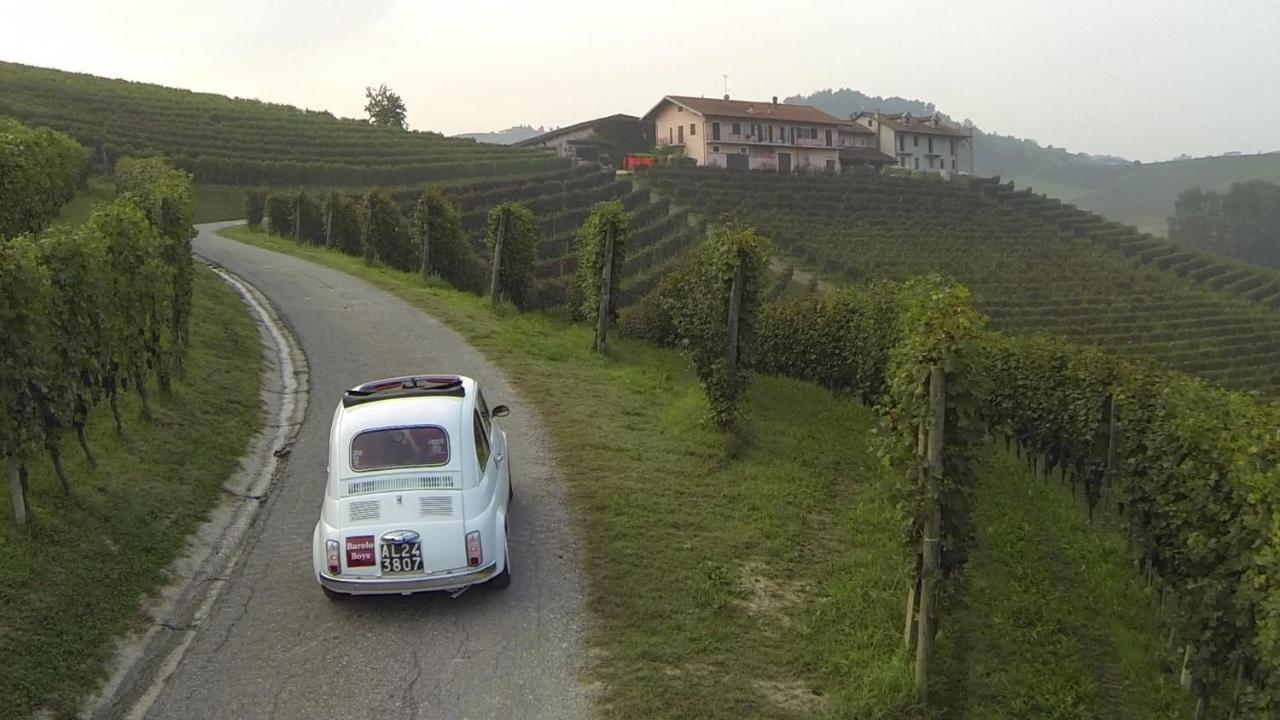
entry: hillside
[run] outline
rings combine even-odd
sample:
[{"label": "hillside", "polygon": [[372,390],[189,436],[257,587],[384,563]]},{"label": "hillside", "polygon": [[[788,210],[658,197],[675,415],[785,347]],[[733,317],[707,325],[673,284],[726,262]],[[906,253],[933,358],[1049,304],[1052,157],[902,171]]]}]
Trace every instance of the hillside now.
[{"label": "hillside", "polygon": [[1226,190],[1232,183],[1258,179],[1280,182],[1280,153],[1259,155],[1212,157],[1109,168],[1102,170],[1065,166],[1044,169],[1028,174],[1012,174],[1005,178],[1017,184],[1069,202],[1117,221],[1133,225],[1145,232],[1167,235],[1167,218],[1173,214],[1175,201],[1182,191],[1197,186],[1207,190]]},{"label": "hillside", "polygon": [[239,185],[270,184],[361,186],[376,184],[399,185],[429,181],[535,172],[564,166],[564,161],[536,150],[509,148],[429,133],[372,126],[360,120],[340,119],[327,112],[69,72],[0,62],[0,116],[11,115],[31,125],[43,125],[66,133],[92,149],[97,163],[108,168],[121,156],[161,154],[192,174],[197,182]]},{"label": "hillside", "polygon": [[947,183],[938,178],[862,175],[794,177],[695,170],[661,170],[643,176],[666,198],[713,218],[732,217],[757,226],[790,260],[837,282],[861,283],[881,278],[898,280],[936,271],[968,285],[996,328],[1020,334],[1051,333],[1106,347],[1123,354],[1154,357],[1169,366],[1234,387],[1274,392],[1280,385],[1280,315],[1262,304],[1280,303],[1280,285],[1273,274],[1238,266],[1140,235],[1067,206],[990,182]]},{"label": "hillside", "polygon": [[537,136],[545,131],[526,125],[521,125],[494,132],[486,132],[464,133],[454,136],[460,138],[473,140],[480,143],[484,143],[504,145],[510,145]]}]

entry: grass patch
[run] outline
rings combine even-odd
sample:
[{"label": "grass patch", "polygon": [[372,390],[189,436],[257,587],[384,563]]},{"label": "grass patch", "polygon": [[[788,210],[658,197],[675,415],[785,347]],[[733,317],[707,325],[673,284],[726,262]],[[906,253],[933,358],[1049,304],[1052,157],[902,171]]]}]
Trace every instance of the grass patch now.
[{"label": "grass patch", "polygon": [[243,219],[245,215],[244,207],[246,188],[242,186],[202,183],[192,183],[193,223],[203,223]]},{"label": "grass patch", "polygon": [[96,204],[109,202],[115,198],[116,192],[114,182],[109,178],[101,176],[95,176],[88,179],[86,187],[78,192],[73,198],[61,208],[60,213],[52,225],[59,225],[78,226],[88,220]]},{"label": "grass patch", "polygon": [[[911,660],[900,648],[908,570],[892,481],[866,447],[875,418],[869,410],[809,384],[773,377],[756,377],[747,396],[745,418],[736,434],[715,434],[704,421],[706,402],[683,357],[625,338],[612,342],[608,361],[591,353],[591,329],[540,314],[493,310],[485,300],[325,249],[297,245],[241,226],[223,232],[230,238],[308,259],[367,280],[453,326],[501,367],[539,409],[569,489],[584,543],[590,617],[588,643],[604,716],[627,718],[929,718],[914,702]],[[1154,679],[1156,659],[1145,652],[1159,635],[1140,619],[1153,611],[1147,594],[1125,595],[1123,552],[1112,552],[1109,563],[1075,565],[1047,601],[1027,595],[1020,612],[1049,614],[1065,636],[1092,631],[1126,678]],[[961,717],[1095,717],[1071,706],[1045,716],[1023,711],[1033,685],[1009,693],[1004,685],[1037,680],[1005,667],[1032,658],[1039,668],[1051,668],[1060,656],[1049,655],[1011,619],[984,616],[997,600],[978,595],[968,609],[949,610],[942,620],[974,634],[997,632],[1008,642],[971,645],[968,657],[943,641],[941,686],[994,698]],[[1047,492],[996,451],[983,470],[979,522],[1000,525],[1016,509],[1049,538],[1068,537],[1081,554],[1113,550],[1114,533],[1095,540],[1083,514],[1055,490],[1027,508],[1018,508],[1018,492]],[[1059,572],[1058,559],[1016,552],[1017,546],[985,530],[979,542],[995,546],[975,559],[970,584],[1002,587],[1022,575]],[[1120,708],[1160,707],[1148,681],[1123,688]],[[1059,670],[1073,682],[1088,683],[1093,669],[1081,662]],[[1116,604],[1108,612],[1053,615],[1072,603],[1093,610],[1091,602]],[[987,673],[965,669],[978,652]]]},{"label": "grass patch", "polygon": [[154,422],[141,422],[135,396],[124,396],[120,407],[126,423],[124,438],[116,438],[108,408],[100,407],[92,416],[88,434],[99,465],[88,468],[73,437],[64,443],[63,456],[75,495],[64,497],[44,455],[31,468],[31,525],[18,529],[7,516],[0,527],[0,676],[0,718],[23,718],[42,707],[61,717],[75,715],[79,700],[101,680],[112,640],[138,623],[138,601],[166,580],[164,569],[183,548],[185,537],[206,517],[258,424],[259,347],[256,327],[236,295],[207,270],[196,271],[190,350],[185,375],[167,398],[152,390]]}]

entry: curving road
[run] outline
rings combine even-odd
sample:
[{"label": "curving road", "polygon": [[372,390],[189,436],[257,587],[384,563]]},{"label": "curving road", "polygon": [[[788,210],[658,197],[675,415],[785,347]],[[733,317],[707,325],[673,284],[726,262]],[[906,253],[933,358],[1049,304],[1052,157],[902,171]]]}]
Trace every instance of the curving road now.
[{"label": "curving road", "polygon": [[[200,226],[195,251],[235,273],[265,293],[298,338],[310,364],[311,404],[287,463],[246,540],[245,553],[175,669],[139,715],[149,718],[585,718],[588,702],[578,671],[581,665],[582,581],[566,503],[540,422],[497,369],[453,331],[400,300],[354,277],[301,260],[237,243],[214,234],[226,223]],[[513,584],[505,592],[476,588],[453,600],[442,594],[327,601],[311,577],[310,541],[323,493],[328,423],[341,391],[367,379],[423,371],[464,373],[480,379],[491,402],[510,404],[514,411],[506,423],[514,459],[516,496],[511,515]]]}]

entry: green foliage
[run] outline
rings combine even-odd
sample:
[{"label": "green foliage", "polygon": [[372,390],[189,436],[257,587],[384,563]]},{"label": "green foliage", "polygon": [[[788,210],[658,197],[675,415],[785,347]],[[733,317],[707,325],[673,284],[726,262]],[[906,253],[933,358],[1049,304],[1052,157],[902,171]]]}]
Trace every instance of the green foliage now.
[{"label": "green foliage", "polygon": [[106,255],[101,236],[90,232],[77,232],[61,226],[49,232],[39,241],[40,261],[48,270],[51,289],[48,318],[52,331],[46,356],[51,372],[43,397],[47,444],[52,447],[66,427],[83,428],[91,410],[102,398],[106,373],[112,362],[107,334],[107,322],[111,312],[107,292]]},{"label": "green foliage", "polygon": [[[738,412],[738,401],[747,386],[753,361],[758,311],[762,301],[762,285],[767,267],[767,242],[749,228],[730,225],[713,229],[705,243],[694,250],[681,266],[661,281],[657,289],[634,310],[624,315],[621,327],[624,334],[675,344],[687,353],[708,399],[712,424],[721,429],[731,426]],[[730,301],[734,279],[741,265],[742,279],[737,352],[731,369],[728,344]]]},{"label": "green foliage", "polygon": [[116,179],[119,195],[137,205],[146,215],[147,220],[162,236],[162,262],[168,269],[172,287],[167,302],[170,314],[168,357],[159,362],[157,369],[161,387],[167,391],[172,373],[179,371],[188,340],[194,273],[191,250],[191,239],[196,234],[192,224],[193,212],[190,177],[187,173],[175,169],[161,158],[132,159],[123,157],[116,165]]},{"label": "green foliage", "polygon": [[41,262],[36,244],[26,235],[9,240],[0,240],[0,327],[5,341],[0,344],[0,457],[24,462],[43,437],[43,414],[40,401],[46,387],[51,380],[48,376],[50,330],[48,317],[51,294],[49,271]]},{"label": "green foliage", "polygon": [[529,306],[538,236],[537,220],[532,212],[521,203],[505,202],[491,209],[488,215],[487,247],[491,258],[495,250],[500,226],[503,233],[502,255],[499,267],[499,293],[523,310]]},{"label": "green foliage", "polygon": [[283,237],[293,237],[294,232],[293,217],[296,198],[293,194],[279,193],[272,193],[266,197],[265,206],[265,212],[268,223],[268,229],[271,234]]},{"label": "green foliage", "polygon": [[360,199],[334,191],[330,193],[325,202],[325,211],[330,224],[329,246],[346,254],[359,257],[362,253],[360,217]]},{"label": "green foliage", "polygon": [[74,196],[77,189],[85,184],[88,168],[86,150],[69,137],[44,127],[33,129],[9,118],[0,117],[0,238],[40,231],[56,218],[62,206]]},{"label": "green foliage", "polygon": [[627,239],[631,218],[619,201],[607,201],[596,204],[576,233],[578,264],[574,282],[570,294],[576,306],[577,317],[584,319],[595,318],[599,313],[607,234],[612,232],[614,236],[611,291],[608,305],[616,316],[626,257]]},{"label": "green foliage", "polygon": [[246,190],[244,208],[244,213],[250,227],[255,229],[260,227],[264,216],[267,191],[261,188],[251,188]]},{"label": "green foliage", "polygon": [[1232,184],[1226,192],[1205,191],[1196,186],[1180,194],[1175,204],[1175,214],[1169,218],[1169,236],[1172,240],[1223,255],[1280,269],[1280,184],[1257,180]]},{"label": "green foliage", "polygon": [[479,293],[482,287],[477,281],[476,267],[481,263],[466,242],[463,232],[460,213],[457,204],[451,200],[437,187],[429,187],[422,192],[414,209],[411,231],[411,240],[414,253],[413,260],[416,266],[421,267],[421,251],[424,232],[429,235],[428,264],[428,273],[443,277],[456,287]]},{"label": "green foliage", "polygon": [[293,222],[297,227],[298,239],[302,242],[313,245],[325,245],[324,213],[320,203],[312,196],[308,195],[304,192],[300,192],[295,200]]},{"label": "green foliage", "polygon": [[376,88],[366,87],[365,91],[367,100],[364,110],[368,114],[370,124],[378,126],[395,128],[403,130],[407,129],[407,109],[401,97],[384,84]]},{"label": "green foliage", "polygon": [[398,207],[387,192],[380,188],[373,188],[365,195],[360,213],[361,227],[361,239],[364,255],[367,260],[380,262],[390,267],[401,270],[413,270],[413,251],[410,246],[408,226]]}]

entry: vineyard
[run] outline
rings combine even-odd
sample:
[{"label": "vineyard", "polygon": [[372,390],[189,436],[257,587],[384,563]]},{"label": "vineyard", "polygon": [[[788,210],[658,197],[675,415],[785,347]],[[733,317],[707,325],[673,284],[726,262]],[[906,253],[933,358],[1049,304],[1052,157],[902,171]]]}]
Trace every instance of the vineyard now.
[{"label": "vineyard", "polygon": [[275,184],[344,186],[403,185],[428,181],[535,173],[563,167],[565,161],[536,150],[487,145],[435,134],[372,126],[362,121],[337,118],[326,112],[304,110],[289,106],[0,62],[0,116],[12,116],[31,126],[45,126],[65,133],[92,150],[100,171],[107,173],[119,157],[160,154],[193,175],[196,182],[240,185]]},{"label": "vineyard", "polygon": [[[422,215],[424,202],[431,204],[431,272],[442,276],[456,287],[478,293],[486,292],[491,259],[491,211],[502,204],[517,204],[533,215],[535,255],[531,263],[532,285],[521,305],[526,308],[549,308],[569,304],[572,281],[579,267],[575,234],[598,202],[616,201],[629,213],[627,258],[616,281],[620,304],[632,303],[651,290],[679,255],[695,245],[704,232],[704,224],[692,222],[687,212],[673,209],[667,200],[653,200],[650,190],[616,177],[614,172],[587,165],[528,176],[454,184],[441,189],[418,189],[360,195],[332,193],[324,197],[267,190],[249,192],[250,204],[261,209],[247,212],[252,225],[258,214],[274,233],[314,245],[326,245],[356,256],[372,249],[378,261],[401,270],[417,270],[421,267]],[[389,229],[390,241],[362,233],[361,218],[370,218],[370,208],[377,206],[380,213],[394,215],[373,225]],[[438,227],[440,216],[451,218]]]},{"label": "vineyard", "polygon": [[754,226],[794,262],[833,280],[857,284],[878,279],[901,280],[928,273],[942,273],[971,288],[978,308],[989,315],[995,328],[1021,334],[1049,333],[1100,346],[1129,356],[1152,356],[1171,367],[1235,388],[1273,391],[1280,386],[1280,315],[1267,307],[1276,303],[1270,278],[1251,270],[1149,238],[1064,205],[988,181],[954,182],[895,176],[854,175],[802,177],[681,170],[647,172],[645,181],[671,202],[714,219],[729,217]]}]

